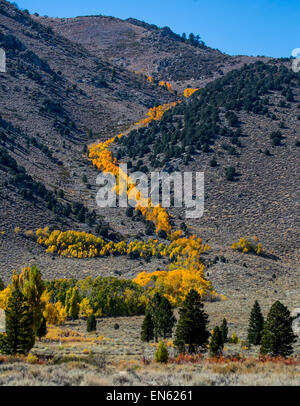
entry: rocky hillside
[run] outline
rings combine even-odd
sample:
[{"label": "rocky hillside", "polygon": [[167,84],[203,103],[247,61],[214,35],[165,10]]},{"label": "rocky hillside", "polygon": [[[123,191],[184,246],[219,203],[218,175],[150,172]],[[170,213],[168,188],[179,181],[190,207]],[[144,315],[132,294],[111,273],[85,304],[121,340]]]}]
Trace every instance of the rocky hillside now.
[{"label": "rocky hillside", "polygon": [[[84,222],[89,226],[98,224],[95,213],[88,215],[87,209],[90,192],[85,177],[85,171],[88,166],[86,155],[86,145],[101,137],[107,137],[124,128],[145,114],[148,109],[156,103],[164,103],[174,100],[174,96],[166,90],[147,81],[144,76],[139,76],[89,53],[87,49],[62,37],[5,1],[0,2],[0,47],[6,51],[7,65],[7,72],[0,74],[0,97],[1,101],[0,136],[0,168],[2,181],[0,183],[1,204],[0,227],[2,231],[16,226],[29,227],[41,226],[53,221],[71,224],[78,223],[80,228]],[[73,210],[72,205],[78,201],[82,204]]]},{"label": "rocky hillside", "polygon": [[[277,60],[266,63],[258,62],[231,72],[195,93],[192,97],[166,113],[161,121],[151,123],[148,128],[132,131],[115,146],[115,153],[124,160],[133,164],[133,170],[141,170],[146,167],[150,170],[179,171],[199,171],[205,173],[205,213],[201,219],[186,221],[192,230],[223,246],[228,246],[242,236],[256,235],[260,237],[267,250],[275,256],[285,255],[291,260],[299,259],[299,169],[300,137],[299,131],[300,109],[300,77],[290,69],[290,62]],[[174,211],[177,222],[177,228],[184,219],[184,211],[179,209]]]},{"label": "rocky hillside", "polygon": [[36,20],[49,27],[61,35],[87,48],[91,53],[102,56],[116,64],[132,71],[139,72],[152,76],[154,80],[170,81],[174,88],[181,91],[189,85],[193,87],[202,87],[209,81],[221,76],[229,70],[239,68],[246,63],[250,63],[258,59],[244,56],[233,57],[208,47],[194,35],[185,38],[172,32],[169,27],[160,28],[155,25],[146,23],[135,19],[122,20],[117,18],[100,16],[87,16],[64,19],[33,16]]}]

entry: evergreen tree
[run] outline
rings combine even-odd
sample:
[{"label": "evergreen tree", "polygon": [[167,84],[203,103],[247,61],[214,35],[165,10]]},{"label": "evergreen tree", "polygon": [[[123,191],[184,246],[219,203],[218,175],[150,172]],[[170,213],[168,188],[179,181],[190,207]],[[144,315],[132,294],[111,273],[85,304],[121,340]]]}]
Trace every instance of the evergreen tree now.
[{"label": "evergreen tree", "polygon": [[228,342],[228,327],[226,318],[224,318],[220,328],[221,333],[222,337],[223,344],[226,344],[224,343]]},{"label": "evergreen tree", "polygon": [[169,301],[164,297],[162,297],[160,304],[157,310],[156,309],[157,317],[156,319],[158,324],[157,326],[157,330],[159,334],[159,336],[164,338],[164,339],[172,336],[173,328],[176,322],[176,319],[173,313],[173,310],[171,305]]},{"label": "evergreen tree", "polygon": [[161,363],[167,363],[168,359],[169,356],[168,351],[163,341],[160,341],[158,345],[158,348],[155,354],[155,361]]},{"label": "evergreen tree", "polygon": [[217,326],[216,326],[213,331],[211,337],[210,344],[209,346],[211,355],[215,356],[219,356],[223,353],[222,352],[224,345],[222,333],[221,329]]},{"label": "evergreen tree", "polygon": [[162,296],[157,292],[156,292],[153,297],[150,304],[150,311],[152,319],[153,325],[154,336],[155,342],[158,342],[159,332],[160,334],[159,327],[160,323],[159,322],[159,314],[158,310],[162,300]]},{"label": "evergreen tree", "polygon": [[7,354],[15,354],[19,353],[24,354],[28,353],[34,345],[35,341],[35,336],[33,328],[33,314],[25,300],[24,296],[19,289],[15,289],[8,301],[7,307],[5,311],[6,321],[6,332],[2,340],[2,346],[1,351]]},{"label": "evergreen tree", "polygon": [[5,286],[3,281],[0,277],[0,291],[3,290],[4,290]]},{"label": "evergreen tree", "polygon": [[195,290],[191,289],[187,295],[179,312],[180,317],[176,328],[174,345],[178,348],[180,352],[184,352],[187,344],[189,353],[195,353],[199,347],[205,350],[210,334],[207,329],[208,321],[208,315],[204,312],[201,297]]},{"label": "evergreen tree", "polygon": [[276,301],[272,306],[269,312],[263,328],[261,339],[261,346],[260,351],[262,355],[269,354],[272,356],[281,356],[285,357],[290,355],[293,353],[293,349],[292,344],[297,341],[297,336],[293,332],[292,326],[293,320],[287,307],[283,305],[280,301]]},{"label": "evergreen tree", "polygon": [[154,336],[156,343],[159,337],[167,338],[172,336],[172,332],[176,321],[176,319],[173,313],[172,307],[169,301],[158,293],[155,293],[151,303],[150,310],[153,322],[154,332]]},{"label": "evergreen tree", "polygon": [[153,222],[152,221],[148,221],[147,220],[146,225],[145,231],[146,235],[153,235],[155,232],[155,226]]},{"label": "evergreen tree", "polygon": [[264,320],[259,303],[256,300],[251,311],[250,316],[248,332],[248,339],[249,343],[255,345],[259,345],[261,340],[261,335],[263,327]]},{"label": "evergreen tree", "polygon": [[47,334],[47,325],[45,317],[42,317],[42,320],[39,328],[36,335],[41,341],[41,338],[46,336]]},{"label": "evergreen tree", "polygon": [[89,332],[96,331],[97,323],[97,322],[96,318],[94,314],[90,315],[87,319],[87,332]]},{"label": "evergreen tree", "polygon": [[149,342],[153,340],[154,336],[154,328],[152,318],[150,312],[146,312],[146,314],[142,324],[141,339],[144,342]]}]

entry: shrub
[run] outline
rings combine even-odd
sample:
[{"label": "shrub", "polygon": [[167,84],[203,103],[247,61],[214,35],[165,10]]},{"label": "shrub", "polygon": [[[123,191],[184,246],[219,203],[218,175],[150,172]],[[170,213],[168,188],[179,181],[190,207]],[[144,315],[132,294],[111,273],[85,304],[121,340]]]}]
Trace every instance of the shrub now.
[{"label": "shrub", "polygon": [[17,225],[14,229],[14,231],[16,234],[20,234],[21,230],[22,229],[18,226]]},{"label": "shrub", "polygon": [[146,235],[153,235],[155,231],[155,226],[153,222],[151,221],[147,221],[146,224],[146,229],[145,231]]},{"label": "shrub", "polygon": [[210,159],[210,166],[213,167],[217,167],[217,162],[215,158],[214,157],[211,161]]},{"label": "shrub", "polygon": [[211,339],[209,345],[210,354],[214,356],[218,356],[222,355],[223,346],[224,346],[223,340],[222,333],[219,327],[217,325],[213,330],[211,337]]},{"label": "shrub", "polygon": [[93,314],[89,316],[87,320],[87,332],[97,331],[96,330],[97,322],[96,318],[94,314]]},{"label": "shrub", "polygon": [[235,334],[237,333],[233,333],[230,339],[229,338],[229,343],[233,344],[237,344],[239,341],[239,339],[237,335]]},{"label": "shrub", "polygon": [[225,175],[227,180],[230,181],[235,181],[237,174],[236,169],[233,167],[227,167],[229,168],[225,168]]},{"label": "shrub", "polygon": [[159,238],[166,239],[167,238],[167,234],[165,230],[159,230],[158,235]]},{"label": "shrub", "polygon": [[126,210],[126,216],[128,217],[132,217],[133,215],[134,209],[132,207],[128,207]]},{"label": "shrub", "polygon": [[30,364],[37,364],[38,362],[38,357],[35,355],[31,353],[30,352],[26,358],[26,362]]},{"label": "shrub", "polygon": [[117,323],[114,324],[114,329],[117,330],[120,328],[119,324]]},{"label": "shrub", "polygon": [[244,253],[254,253],[259,256],[262,252],[262,244],[258,242],[260,240],[255,236],[251,239],[254,241],[252,241],[246,237],[241,237],[238,242],[233,243],[232,245],[232,249],[237,250]]},{"label": "shrub", "polygon": [[158,348],[155,354],[155,361],[159,363],[167,363],[169,357],[167,348],[164,343],[163,341],[160,341],[158,345]]}]

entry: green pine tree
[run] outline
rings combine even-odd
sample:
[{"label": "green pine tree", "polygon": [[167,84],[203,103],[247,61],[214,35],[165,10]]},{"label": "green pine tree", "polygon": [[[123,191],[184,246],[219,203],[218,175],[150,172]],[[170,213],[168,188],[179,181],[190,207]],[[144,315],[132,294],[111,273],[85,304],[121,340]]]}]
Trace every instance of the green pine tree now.
[{"label": "green pine tree", "polygon": [[187,295],[179,312],[180,317],[176,327],[174,344],[180,352],[185,352],[185,347],[188,346],[189,353],[195,353],[198,349],[205,350],[207,345],[210,334],[207,328],[208,322],[208,315],[204,312],[201,297],[193,288]]},{"label": "green pine tree", "polygon": [[146,312],[146,314],[142,324],[141,336],[141,340],[144,342],[149,342],[153,340],[154,338],[154,328],[152,318],[150,312]]},{"label": "green pine tree", "polygon": [[97,326],[97,322],[96,318],[94,314],[90,315],[87,319],[87,332],[97,331],[96,330]]},{"label": "green pine tree", "polygon": [[42,320],[39,328],[36,335],[41,341],[41,338],[46,336],[47,334],[47,326],[45,317],[42,317]]},{"label": "green pine tree", "polygon": [[162,297],[160,304],[156,311],[157,313],[157,320],[158,324],[157,328],[158,330],[159,336],[164,338],[165,339],[172,336],[173,329],[176,322],[176,319],[173,313],[173,310],[171,305],[169,301],[164,297]]},{"label": "green pine tree", "polygon": [[149,310],[151,314],[153,324],[154,338],[155,342],[158,342],[158,338],[160,334],[159,327],[160,323],[159,322],[159,315],[158,311],[157,311],[161,303],[162,297],[162,296],[160,293],[156,292],[153,297],[150,304],[150,308]]},{"label": "green pine tree", "polygon": [[226,344],[224,343],[228,342],[228,326],[226,318],[224,318],[222,323],[220,327],[220,332],[221,330],[223,344]]},{"label": "green pine tree", "polygon": [[256,300],[250,314],[249,324],[248,331],[248,339],[249,343],[255,345],[259,345],[261,341],[261,335],[263,327],[264,320],[259,303]]},{"label": "green pine tree", "polygon": [[215,356],[219,356],[223,353],[222,352],[224,346],[223,337],[221,329],[217,326],[213,329],[213,331],[211,337],[209,346],[210,352],[211,355]]},{"label": "green pine tree", "polygon": [[155,361],[161,363],[167,363],[168,359],[169,356],[168,351],[163,341],[160,341],[158,345],[158,349],[157,350],[155,353]]},{"label": "green pine tree", "polygon": [[28,353],[34,345],[35,341],[35,334],[33,328],[33,314],[25,300],[24,296],[19,289],[15,289],[8,301],[7,307],[5,311],[6,321],[6,331],[1,344],[2,346],[1,351],[7,354],[18,354],[16,353],[24,354]]},{"label": "green pine tree", "polygon": [[165,338],[173,336],[172,335],[173,328],[176,322],[176,319],[173,313],[172,307],[169,301],[159,293],[155,293],[151,302],[150,309],[152,319],[154,328],[154,336],[156,343],[159,337]]},{"label": "green pine tree", "polygon": [[293,349],[292,344],[297,341],[297,336],[293,332],[292,326],[293,320],[287,307],[283,305],[280,301],[276,301],[272,306],[269,312],[263,328],[261,340],[261,345],[260,352],[264,355],[268,354],[272,356],[281,356],[285,357],[290,355],[293,353]]}]

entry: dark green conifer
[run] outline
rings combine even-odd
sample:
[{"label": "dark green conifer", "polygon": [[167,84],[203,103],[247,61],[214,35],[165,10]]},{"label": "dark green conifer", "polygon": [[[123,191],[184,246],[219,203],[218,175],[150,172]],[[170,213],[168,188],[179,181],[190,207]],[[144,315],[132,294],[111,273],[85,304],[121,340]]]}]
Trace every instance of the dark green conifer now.
[{"label": "dark green conifer", "polygon": [[37,338],[38,336],[40,340],[41,338],[46,336],[47,334],[47,327],[46,320],[43,316],[42,319],[42,320],[39,328],[37,332]]},{"label": "dark green conifer", "polygon": [[146,312],[146,314],[144,320],[142,324],[141,339],[144,342],[149,342],[153,340],[154,338],[154,328],[152,318],[150,312]]},{"label": "dark green conifer", "polygon": [[207,346],[210,334],[207,329],[208,323],[208,315],[204,312],[201,297],[193,288],[187,295],[179,312],[180,317],[176,327],[174,344],[178,348],[180,352],[184,352],[187,345],[189,353],[195,353],[198,349],[205,350]]},{"label": "dark green conifer", "polygon": [[216,326],[213,331],[211,336],[210,345],[209,343],[210,354],[213,356],[218,356],[216,357],[221,356],[224,345],[222,333],[221,329],[217,326]]},{"label": "dark green conifer", "polygon": [[268,354],[272,356],[278,356],[287,357],[293,353],[293,349],[292,344],[297,341],[297,336],[293,332],[292,326],[293,320],[287,307],[283,305],[280,301],[276,301],[272,306],[269,312],[263,328],[261,339],[261,345],[260,352],[264,355]]},{"label": "dark green conifer", "polygon": [[226,318],[224,318],[222,323],[220,327],[220,329],[222,337],[223,344],[226,344],[224,343],[228,342],[228,327]]},{"label": "dark green conifer", "polygon": [[96,318],[94,314],[90,315],[87,319],[87,332],[89,332],[96,331],[97,323],[97,322]]},{"label": "dark green conifer", "polygon": [[24,296],[19,289],[15,289],[8,301],[7,307],[5,311],[6,323],[5,334],[1,344],[2,346],[1,351],[7,354],[18,354],[16,353],[24,354],[28,353],[34,345],[35,341],[35,336],[33,328],[33,314],[25,300]]},{"label": "dark green conifer", "polygon": [[264,320],[259,303],[256,300],[251,311],[250,316],[248,332],[248,339],[249,343],[255,345],[259,345],[261,340],[261,335],[263,327]]}]

